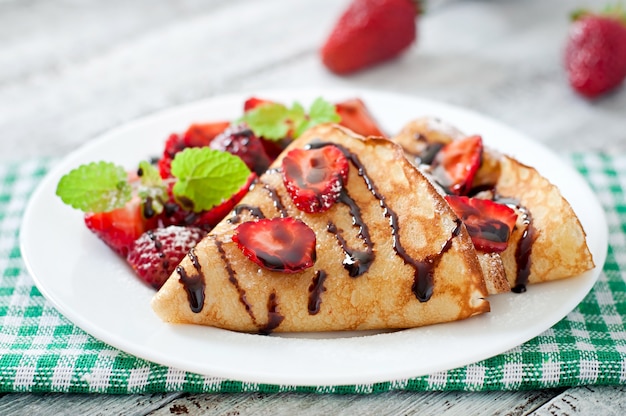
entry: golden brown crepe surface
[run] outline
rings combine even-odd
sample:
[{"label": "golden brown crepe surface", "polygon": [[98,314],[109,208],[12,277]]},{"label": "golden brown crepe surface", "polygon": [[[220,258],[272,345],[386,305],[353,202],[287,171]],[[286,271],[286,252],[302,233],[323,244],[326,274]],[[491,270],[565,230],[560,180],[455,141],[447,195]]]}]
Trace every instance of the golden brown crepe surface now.
[{"label": "golden brown crepe surface", "polygon": [[[369,228],[375,258],[367,272],[357,277],[350,277],[342,262],[346,255],[335,233],[327,231],[330,220],[352,248],[367,250],[367,244],[359,235],[359,227],[354,225],[354,216],[346,204],[338,202],[325,213],[306,214],[295,207],[283,184],[280,170],[271,168],[239,204],[259,208],[265,217],[291,216],[301,219],[313,229],[317,236],[317,261],[313,267],[298,273],[288,274],[266,270],[246,258],[231,239],[237,225],[227,217],[194,250],[196,258],[188,256],[182,261],[183,274],[192,279],[199,275],[204,284],[188,285],[197,298],[203,297],[201,310],[192,312],[186,287],[181,282],[181,273],[175,272],[152,300],[153,309],[165,322],[202,324],[239,331],[259,332],[282,331],[324,331],[405,328],[463,319],[489,310],[481,265],[469,236],[445,201],[426,179],[406,160],[400,147],[382,138],[365,139],[335,125],[322,125],[309,130],[289,147],[302,147],[309,143],[322,141],[341,145],[358,163],[351,163],[346,191],[360,208],[363,221]],[[421,302],[412,291],[417,270],[400,256],[394,246],[394,227],[390,226],[389,211],[397,213],[397,244],[418,264],[434,263],[433,292],[429,300]],[[248,209],[235,220],[252,221],[256,219]],[[372,193],[372,183],[383,202]],[[280,166],[280,157],[272,166]]]}]

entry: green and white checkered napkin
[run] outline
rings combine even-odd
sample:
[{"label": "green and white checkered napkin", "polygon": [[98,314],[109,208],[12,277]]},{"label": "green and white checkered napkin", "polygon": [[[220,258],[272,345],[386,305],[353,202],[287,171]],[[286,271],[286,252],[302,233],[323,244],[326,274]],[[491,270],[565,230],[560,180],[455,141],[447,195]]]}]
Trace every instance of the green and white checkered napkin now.
[{"label": "green and white checkered napkin", "polygon": [[333,393],[373,393],[394,390],[466,390],[470,391],[528,389],[581,385],[626,385],[626,156],[590,155],[572,154],[572,161],[593,187],[606,211],[609,224],[609,249],[604,271],[594,288],[578,307],[553,327],[526,343],[500,355],[464,367],[417,378],[365,385],[313,387],[248,383],[198,375],[159,365],[129,355],[101,342],[82,331],[57,312],[36,288],[21,259],[18,240],[20,221],[29,195],[54,161],[36,160],[0,165],[0,392],[89,392],[123,394],[177,391],[196,392],[272,392],[287,391]]}]

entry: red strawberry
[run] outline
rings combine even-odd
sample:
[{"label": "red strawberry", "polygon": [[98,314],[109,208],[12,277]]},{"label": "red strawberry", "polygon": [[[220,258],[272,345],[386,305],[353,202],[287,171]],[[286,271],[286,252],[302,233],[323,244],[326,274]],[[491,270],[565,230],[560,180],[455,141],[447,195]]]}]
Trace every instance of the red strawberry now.
[{"label": "red strawberry", "polygon": [[107,212],[85,214],[84,219],[86,226],[119,255],[126,257],[128,253],[132,248],[135,240],[147,230],[156,226],[156,219],[146,220],[142,215],[142,205],[139,198],[134,198],[123,207]]},{"label": "red strawberry", "polygon": [[288,273],[295,273],[313,266],[316,259],[316,236],[312,229],[300,220],[292,218],[273,218],[241,223],[236,229],[232,239],[249,259],[261,266],[270,270]]},{"label": "red strawberry", "polygon": [[476,248],[488,252],[501,252],[505,250],[508,244],[508,241],[517,219],[517,215],[515,211],[506,205],[495,202],[491,200],[448,195],[445,198],[457,215],[464,223],[469,233]]},{"label": "red strawberry", "polygon": [[219,134],[225,130],[231,123],[227,121],[217,121],[219,122],[214,122],[190,125],[183,137],[183,142],[186,147],[199,147],[208,146],[211,141]]},{"label": "red strawberry", "polygon": [[183,139],[180,135],[173,133],[168,138],[165,143],[164,151],[161,157],[158,162],[158,167],[160,175],[163,179],[171,177],[171,165],[172,161],[177,153],[185,149],[186,147]]},{"label": "red strawberry", "polygon": [[321,56],[323,64],[332,71],[338,74],[348,74],[377,64],[395,57],[409,47],[416,40],[416,16],[420,10],[413,0],[353,0],[336,24],[321,50]]},{"label": "red strawberry", "polygon": [[245,184],[241,187],[239,191],[226,200],[207,211],[196,213],[184,209],[178,204],[172,201],[167,204],[164,216],[166,225],[192,226],[200,228],[208,232],[224,218],[239,202],[247,193],[252,183],[256,180],[257,176],[253,171],[249,176]]},{"label": "red strawberry", "polygon": [[432,163],[432,173],[439,183],[450,193],[457,195],[466,195],[470,190],[474,177],[480,166],[482,157],[483,150],[482,137],[474,135],[460,140],[456,140],[442,147],[440,151],[436,154]]},{"label": "red strawberry", "polygon": [[244,125],[232,126],[221,133],[210,142],[210,148],[225,151],[240,157],[249,168],[258,175],[262,174],[266,171],[270,164],[270,160],[264,149],[262,142],[253,132]]},{"label": "red strawberry", "polygon": [[361,99],[355,98],[336,103],[336,110],[341,118],[340,124],[363,136],[385,136],[370,113]]},{"label": "red strawberry", "polygon": [[164,283],[187,253],[201,240],[206,233],[198,228],[190,227],[170,226],[147,231],[138,238],[128,256],[127,260],[141,280],[158,290]]},{"label": "red strawberry", "polygon": [[575,20],[570,29],[565,51],[565,64],[570,85],[580,94],[589,98],[593,98],[612,90],[621,84],[626,77],[626,14],[620,7],[616,7],[603,14],[596,14],[585,12],[579,12],[574,15]]},{"label": "red strawberry", "polygon": [[282,172],[284,184],[294,203],[301,210],[308,213],[322,212],[329,209],[338,199],[342,188],[348,179],[349,164],[347,159],[338,147],[332,145],[328,145],[315,149],[293,149],[285,156],[282,162]]}]

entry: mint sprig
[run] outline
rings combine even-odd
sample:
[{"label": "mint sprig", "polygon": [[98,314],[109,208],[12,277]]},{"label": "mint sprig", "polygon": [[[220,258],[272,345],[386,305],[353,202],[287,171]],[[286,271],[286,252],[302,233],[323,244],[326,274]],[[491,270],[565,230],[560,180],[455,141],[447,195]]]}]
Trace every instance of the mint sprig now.
[{"label": "mint sprig", "polygon": [[334,105],[319,96],[312,104],[307,114],[304,108],[300,103],[296,102],[289,107],[279,103],[264,103],[246,112],[239,121],[245,122],[256,135],[269,140],[281,140],[289,135],[293,138],[297,138],[306,130],[316,125],[328,122],[340,122],[340,117],[337,113]]},{"label": "mint sprig", "polygon": [[177,201],[186,209],[196,212],[209,209],[228,198],[239,190],[246,181],[251,172],[243,161],[238,157],[229,153],[205,147],[201,148],[188,148],[177,154],[172,162],[171,171],[177,180],[173,188]]},{"label": "mint sprig", "polygon": [[[141,199],[143,204],[149,205],[150,213],[161,214],[168,199],[167,188],[169,184],[161,178],[157,169],[146,160],[139,163],[139,180],[129,180],[127,172],[123,167],[107,162],[96,162],[80,166],[62,177],[57,186],[56,193],[66,204],[86,212],[108,212],[125,206],[136,193]],[[210,209],[232,196],[245,184],[251,172],[240,158],[224,151],[214,150],[206,148],[188,148],[176,154],[171,166],[174,184],[172,191],[177,201],[186,209],[196,212]]]},{"label": "mint sprig", "polygon": [[122,207],[132,198],[132,188],[128,180],[128,174],[124,168],[108,162],[95,162],[80,166],[62,177],[57,185],[56,194],[61,198],[63,202],[77,209],[87,212],[105,212]]}]

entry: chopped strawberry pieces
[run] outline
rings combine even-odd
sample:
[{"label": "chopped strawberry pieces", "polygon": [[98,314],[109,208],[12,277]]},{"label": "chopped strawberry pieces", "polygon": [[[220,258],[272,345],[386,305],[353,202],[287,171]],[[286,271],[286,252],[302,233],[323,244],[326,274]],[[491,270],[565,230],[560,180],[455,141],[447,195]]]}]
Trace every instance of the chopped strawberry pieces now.
[{"label": "chopped strawberry pieces", "polygon": [[336,103],[336,110],[341,118],[340,124],[363,136],[385,136],[361,99],[355,98]]},{"label": "chopped strawberry pieces", "polygon": [[243,124],[238,126],[233,126],[225,130],[211,141],[210,146],[213,149],[226,151],[241,158],[252,171],[259,175],[263,174],[267,169],[271,162],[266,152],[260,139],[249,129]]},{"label": "chopped strawberry pieces", "polygon": [[517,215],[515,211],[508,206],[488,199],[470,198],[463,196],[458,196],[448,195],[445,198],[455,212],[464,223],[469,233],[476,248],[488,252],[502,252],[507,248],[509,238],[517,220]]},{"label": "chopped strawberry pieces", "polygon": [[467,195],[471,188],[473,180],[480,166],[483,152],[483,145],[481,136],[474,135],[460,140],[456,140],[444,146],[436,155],[432,164],[432,172],[437,181],[450,193],[456,195]]},{"label": "chopped strawberry pieces", "polygon": [[204,237],[205,231],[192,227],[170,226],[147,231],[140,236],[135,243],[127,258],[128,262],[141,280],[158,290],[164,283],[187,253]]},{"label": "chopped strawberry pieces", "polygon": [[231,123],[227,121],[219,121],[217,122],[191,124],[183,136],[183,142],[186,147],[199,147],[208,146],[211,141],[219,134],[228,128]]},{"label": "chopped strawberry pieces", "polygon": [[272,219],[263,219],[243,223],[238,226],[232,239],[242,251],[245,256],[255,263],[269,270],[287,273],[296,273],[313,266],[316,259],[316,236],[312,229],[300,220],[292,218],[276,218]]},{"label": "chopped strawberry pieces", "polygon": [[308,213],[315,213],[327,211],[338,199],[343,186],[348,180],[349,163],[342,151],[334,145],[327,145],[316,149],[293,149],[285,156],[282,162],[282,172],[284,184],[294,203],[298,209]]},{"label": "chopped strawberry pieces", "polygon": [[85,214],[84,221],[87,227],[112,249],[121,256],[126,257],[128,253],[132,248],[136,239],[148,229],[156,226],[156,220],[146,220],[142,215],[142,205],[140,200],[137,198],[130,201],[126,206],[107,212]]},{"label": "chopped strawberry pieces", "polygon": [[164,150],[162,156],[158,162],[158,167],[160,175],[163,179],[171,177],[171,164],[176,154],[186,148],[183,138],[179,135],[173,132],[168,138],[165,143]]}]

